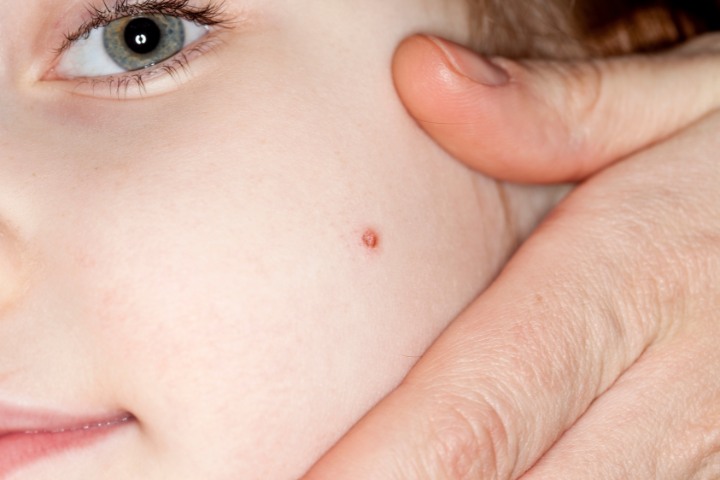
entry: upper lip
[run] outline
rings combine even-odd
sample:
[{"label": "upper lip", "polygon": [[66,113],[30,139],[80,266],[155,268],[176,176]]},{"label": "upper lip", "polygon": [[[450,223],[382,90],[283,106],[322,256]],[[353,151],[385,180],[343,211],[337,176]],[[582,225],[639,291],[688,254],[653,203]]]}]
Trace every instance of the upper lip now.
[{"label": "upper lip", "polygon": [[13,404],[0,401],[0,436],[16,433],[57,433],[98,428],[108,427],[129,421],[133,418],[131,414],[125,411],[115,410],[89,410],[82,413],[73,413],[41,407],[31,407]]}]

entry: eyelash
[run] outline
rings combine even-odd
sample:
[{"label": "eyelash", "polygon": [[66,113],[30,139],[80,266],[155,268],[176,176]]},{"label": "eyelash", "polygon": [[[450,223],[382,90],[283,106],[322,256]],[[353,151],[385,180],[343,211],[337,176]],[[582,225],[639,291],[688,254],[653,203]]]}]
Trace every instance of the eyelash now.
[{"label": "eyelash", "polygon": [[[121,18],[145,15],[165,15],[177,17],[204,26],[220,28],[231,28],[234,22],[225,12],[223,1],[210,0],[203,7],[190,6],[190,0],[148,0],[136,2],[132,0],[118,0],[112,5],[104,4],[101,8],[90,4],[87,8],[90,18],[75,31],[65,35],[65,41],[55,53],[59,56],[77,40],[88,37],[93,30],[104,27]],[[140,92],[145,92],[145,82],[149,77],[164,73],[176,78],[179,71],[187,72],[189,64],[189,55],[205,53],[211,50],[216,45],[212,30],[189,49],[185,49],[174,56],[154,66],[141,70],[110,76],[84,79],[82,81],[92,83],[93,89],[97,85],[106,85],[119,96],[124,90],[125,94],[131,86],[136,86]]]}]

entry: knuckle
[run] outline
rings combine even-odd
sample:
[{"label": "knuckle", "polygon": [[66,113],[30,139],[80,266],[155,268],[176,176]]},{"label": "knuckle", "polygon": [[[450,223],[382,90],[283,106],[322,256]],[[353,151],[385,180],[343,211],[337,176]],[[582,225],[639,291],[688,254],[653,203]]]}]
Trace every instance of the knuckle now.
[{"label": "knuckle", "polygon": [[[605,285],[612,285],[617,293],[611,296],[608,291],[598,297],[609,299],[606,305],[600,305],[611,325],[624,338],[658,339],[675,330],[684,321],[710,317],[702,314],[702,309],[717,308],[720,302],[720,223],[713,220],[718,217],[717,193],[702,191],[702,181],[694,174],[699,186],[692,186],[683,179],[676,180],[678,171],[674,167],[661,174],[649,175],[645,167],[627,170],[609,191],[592,190],[599,200],[585,214],[593,214],[594,220],[580,234],[596,238],[593,251],[587,254],[595,266],[597,278],[606,277]],[[703,168],[702,173],[706,175],[716,175]]]},{"label": "knuckle", "polygon": [[[720,277],[720,231],[704,219],[713,218],[699,214],[683,199],[676,199],[671,195],[659,195],[655,201],[645,203],[655,210],[637,218],[637,211],[628,211],[619,215],[622,220],[621,230],[625,232],[625,241],[621,253],[627,258],[622,273],[625,294],[618,297],[623,303],[622,313],[630,313],[644,322],[656,325],[656,333],[662,336],[677,327],[678,318],[683,321],[710,317],[701,314],[703,309],[716,308],[720,301]],[[668,224],[667,218],[679,219],[672,224]]]},{"label": "knuckle", "polygon": [[590,60],[582,62],[562,62],[558,61],[528,62],[520,63],[524,68],[520,75],[520,82],[526,83],[532,86],[537,97],[545,102],[549,109],[557,114],[557,120],[562,121],[567,129],[571,131],[581,131],[578,127],[586,124],[593,116],[598,114],[598,109],[603,97],[606,72],[609,64],[600,60]]},{"label": "knuckle", "polygon": [[[546,111],[548,128],[548,139],[563,138],[562,148],[572,152],[581,152],[593,146],[593,136],[602,118],[602,126],[606,124],[610,102],[606,101],[606,75],[607,67],[599,61],[589,60],[581,62],[562,62],[556,61],[526,62],[518,81],[527,85],[534,100],[543,106]],[[571,173],[573,177],[582,178],[587,172],[585,162],[577,162],[576,171]]]},{"label": "knuckle", "polygon": [[461,399],[445,407],[442,415],[432,421],[432,439],[435,446],[434,453],[437,469],[444,478],[451,480],[468,480],[482,478],[487,480],[509,478],[510,464],[506,460],[508,456],[508,430],[503,418],[496,409],[491,407],[485,402],[478,402],[474,400]]},{"label": "knuckle", "polygon": [[593,116],[597,115],[603,96],[605,72],[600,61],[593,60],[586,62],[565,64],[561,73],[566,93],[565,101],[566,105],[566,111],[572,115],[571,121],[581,124],[586,124]]}]

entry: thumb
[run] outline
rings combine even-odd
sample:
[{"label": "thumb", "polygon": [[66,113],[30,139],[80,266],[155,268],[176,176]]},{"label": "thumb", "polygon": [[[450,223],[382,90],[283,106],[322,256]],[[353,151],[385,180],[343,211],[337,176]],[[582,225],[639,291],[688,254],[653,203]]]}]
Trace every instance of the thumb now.
[{"label": "thumb", "polygon": [[491,176],[505,180],[536,183],[580,180],[615,161],[665,138],[699,119],[720,105],[720,89],[717,84],[720,73],[720,61],[711,53],[715,40],[704,38],[700,48],[679,50],[656,55],[633,56],[570,62],[548,61],[515,61],[507,59],[487,59],[459,45],[433,37],[418,35],[405,40],[396,52],[393,65],[396,88],[408,111],[437,142],[458,159]]}]

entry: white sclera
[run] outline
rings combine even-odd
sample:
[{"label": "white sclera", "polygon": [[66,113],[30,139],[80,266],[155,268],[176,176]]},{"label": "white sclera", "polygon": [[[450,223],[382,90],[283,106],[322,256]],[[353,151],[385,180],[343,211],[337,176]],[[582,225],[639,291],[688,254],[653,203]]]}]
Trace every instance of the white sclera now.
[{"label": "white sclera", "polygon": [[[63,54],[55,69],[56,74],[66,79],[99,77],[126,73],[127,71],[115,63],[104,48],[103,36],[105,27],[101,27],[92,30],[87,37],[76,40]],[[208,27],[181,19],[184,30],[185,39],[183,49],[201,38],[208,33]],[[125,41],[122,37],[117,41]]]}]

